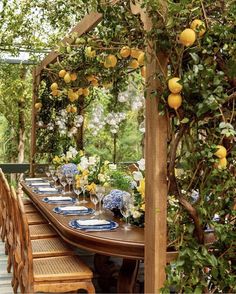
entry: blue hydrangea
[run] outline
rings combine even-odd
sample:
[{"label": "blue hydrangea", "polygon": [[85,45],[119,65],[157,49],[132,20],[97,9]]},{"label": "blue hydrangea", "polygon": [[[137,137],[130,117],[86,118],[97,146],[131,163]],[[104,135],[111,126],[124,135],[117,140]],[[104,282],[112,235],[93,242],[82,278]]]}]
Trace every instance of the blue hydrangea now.
[{"label": "blue hydrangea", "polygon": [[124,195],[129,194],[128,192],[119,190],[118,189],[114,189],[107,195],[103,198],[103,207],[106,209],[112,210],[112,209],[116,208],[120,209],[121,207],[122,199]]},{"label": "blue hydrangea", "polygon": [[65,164],[61,166],[61,172],[64,174],[70,174],[74,175],[79,173],[78,169],[76,164],[72,163],[67,163],[69,164]]}]

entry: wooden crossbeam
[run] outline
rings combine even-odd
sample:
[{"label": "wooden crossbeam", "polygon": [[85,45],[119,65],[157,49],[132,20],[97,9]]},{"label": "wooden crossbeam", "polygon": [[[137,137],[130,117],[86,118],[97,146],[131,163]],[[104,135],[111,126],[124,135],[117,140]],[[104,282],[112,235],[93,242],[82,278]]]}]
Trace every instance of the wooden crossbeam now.
[{"label": "wooden crossbeam", "polygon": [[[75,33],[75,31],[78,35],[78,37],[79,37],[86,33],[90,31],[99,24],[103,17],[102,13],[92,12],[91,13],[87,15],[71,30],[69,34]],[[50,64],[55,62],[57,58],[60,54],[54,50],[50,52],[36,68],[35,73],[36,76],[40,75],[41,71]],[[69,37],[65,37],[61,42],[61,43],[66,44],[71,44],[73,41],[73,39]],[[119,0],[114,0],[110,1],[104,1],[104,5],[114,5],[121,1]]]}]

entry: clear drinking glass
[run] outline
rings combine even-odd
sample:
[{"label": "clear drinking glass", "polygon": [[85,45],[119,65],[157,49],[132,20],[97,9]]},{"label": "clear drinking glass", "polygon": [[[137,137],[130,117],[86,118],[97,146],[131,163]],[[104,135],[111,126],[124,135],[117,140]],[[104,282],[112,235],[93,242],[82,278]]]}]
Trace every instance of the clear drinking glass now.
[{"label": "clear drinking glass", "polygon": [[82,190],[83,196],[83,201],[82,199],[81,203],[87,203],[89,202],[85,199],[85,195],[86,187],[88,184],[88,180],[86,179],[80,179],[80,185]]},{"label": "clear drinking glass", "polygon": [[63,190],[62,194],[66,194],[66,189],[67,181],[65,175],[61,175],[63,176],[59,178],[60,182],[63,187]]},{"label": "clear drinking glass", "polygon": [[90,195],[90,199],[91,201],[94,205],[95,212],[94,215],[98,215],[100,213],[96,210],[98,209],[96,208],[99,201],[97,195],[96,194],[91,192]]},{"label": "clear drinking glass", "polygon": [[68,184],[68,189],[69,187],[68,192],[68,193],[72,192],[70,191],[70,187],[73,181],[73,174],[69,173],[65,173],[67,174],[64,176],[66,176],[66,180]]},{"label": "clear drinking glass", "polygon": [[77,204],[80,204],[81,203],[79,199],[79,195],[80,195],[82,191],[81,187],[78,187],[76,180],[74,180],[73,183],[73,190],[76,195],[77,200]]},{"label": "clear drinking glass", "polygon": [[131,225],[129,224],[128,219],[131,214],[131,210],[133,206],[133,199],[131,195],[129,194],[125,195],[123,195],[121,203],[120,210],[121,213],[125,219],[125,223],[123,227],[123,229],[127,231],[131,229]]},{"label": "clear drinking glass", "polygon": [[102,214],[103,213],[102,206],[102,200],[105,194],[105,187],[101,186],[96,186],[96,194],[98,198],[99,204],[99,210],[98,214]]}]

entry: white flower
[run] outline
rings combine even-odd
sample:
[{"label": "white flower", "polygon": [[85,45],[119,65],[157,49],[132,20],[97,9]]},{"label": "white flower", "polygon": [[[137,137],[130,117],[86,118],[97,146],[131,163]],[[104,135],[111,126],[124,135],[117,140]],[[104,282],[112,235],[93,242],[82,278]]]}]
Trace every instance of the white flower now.
[{"label": "white flower", "polygon": [[91,156],[90,158],[89,156],[89,165],[95,165],[96,163],[96,157],[95,156]]},{"label": "white flower", "polygon": [[145,159],[143,158],[141,159],[138,161],[137,161],[139,169],[142,171],[145,171]]},{"label": "white flower", "polygon": [[80,166],[82,170],[84,170],[88,168],[89,164],[87,157],[83,156],[82,158],[81,156]]},{"label": "white flower", "polygon": [[134,171],[133,173],[133,177],[135,181],[141,181],[139,180],[143,179],[143,174],[139,171]]},{"label": "white flower", "polygon": [[70,146],[69,149],[70,153],[71,151],[72,157],[75,157],[78,153],[78,152],[74,147]]},{"label": "white flower", "polygon": [[135,210],[133,212],[132,210],[132,214],[133,218],[138,218],[142,215],[141,214],[139,211]]},{"label": "white flower", "polygon": [[115,164],[109,164],[109,169],[112,170],[117,170],[117,165]]},{"label": "white flower", "polygon": [[104,174],[99,173],[98,176],[98,180],[101,182],[105,182],[105,178]]}]

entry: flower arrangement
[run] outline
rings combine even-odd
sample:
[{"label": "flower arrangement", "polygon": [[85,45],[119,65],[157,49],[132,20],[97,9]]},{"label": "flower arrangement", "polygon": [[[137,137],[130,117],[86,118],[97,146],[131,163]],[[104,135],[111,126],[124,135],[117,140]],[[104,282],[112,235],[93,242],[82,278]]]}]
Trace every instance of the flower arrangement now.
[{"label": "flower arrangement", "polygon": [[121,207],[122,199],[124,195],[129,194],[128,192],[116,189],[112,190],[111,191],[108,195],[107,195],[104,197],[103,202],[103,207],[106,209],[112,210],[115,209],[120,209]]},{"label": "flower arrangement", "polygon": [[133,171],[132,176],[133,180],[132,183],[132,187],[134,195],[134,204],[133,208],[131,212],[131,223],[132,223],[139,226],[144,226],[145,208],[145,174],[144,176],[145,170],[145,161],[146,160],[142,159],[136,163],[138,164],[136,165],[137,169],[136,171]]},{"label": "flower arrangement", "polygon": [[68,151],[66,153],[59,156],[57,155],[53,158],[52,162],[56,167],[60,166],[64,164],[71,163],[78,164],[81,160],[81,159],[84,154],[83,150],[77,151],[74,147],[70,146]]}]

